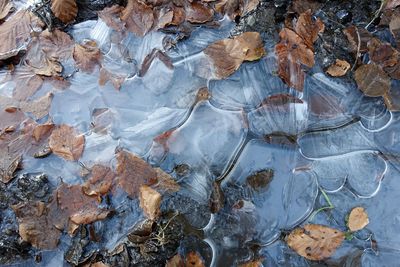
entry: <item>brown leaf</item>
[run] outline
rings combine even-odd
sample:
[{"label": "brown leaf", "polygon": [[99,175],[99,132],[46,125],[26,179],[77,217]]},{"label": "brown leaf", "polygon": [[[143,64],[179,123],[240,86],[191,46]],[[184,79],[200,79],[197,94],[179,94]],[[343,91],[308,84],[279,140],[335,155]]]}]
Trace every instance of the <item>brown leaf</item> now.
[{"label": "brown leaf", "polygon": [[367,45],[369,41],[373,37],[371,33],[367,30],[363,28],[357,28],[356,26],[352,25],[343,30],[343,32],[346,36],[350,44],[350,51],[354,53],[358,52],[363,53],[367,52],[368,48]]},{"label": "brown leaf", "polygon": [[110,190],[113,184],[115,176],[117,175],[111,170],[111,168],[101,165],[96,165],[92,166],[91,172],[91,176],[86,183],[82,186],[84,193],[90,196],[95,196],[93,195],[99,196],[107,194]]},{"label": "brown leaf", "polygon": [[31,68],[31,69],[35,74],[45,76],[52,77],[61,76],[61,73],[63,69],[62,65],[57,61],[53,60],[43,57],[40,61],[38,65],[31,64],[31,63],[32,62],[26,61],[26,65]]},{"label": "brown leaf", "polygon": [[321,7],[321,3],[315,0],[293,0],[291,5],[289,9],[289,11],[294,13],[301,14],[309,10],[311,10],[312,15],[315,11],[316,11]]},{"label": "brown leaf", "polygon": [[400,17],[398,16],[392,16],[391,20],[389,24],[389,28],[396,41],[397,46],[399,49],[400,43]]},{"label": "brown leaf", "polygon": [[36,28],[41,25],[39,19],[29,12],[25,10],[21,10],[12,16],[0,26],[0,35],[2,41],[0,45],[0,60],[4,60],[12,57],[17,55],[20,51],[25,50],[28,43],[31,37],[31,29]]},{"label": "brown leaf", "polygon": [[55,154],[67,160],[73,161],[74,160],[78,160],[81,156],[83,152],[85,141],[84,135],[79,134],[71,127],[67,125],[63,124],[63,125],[57,127],[52,133],[50,137],[50,141],[49,143],[50,147]]},{"label": "brown leaf", "polygon": [[154,220],[158,218],[160,214],[160,208],[162,197],[160,193],[150,187],[146,185],[142,185],[139,190],[139,194],[140,206],[144,212],[144,213],[149,219]]},{"label": "brown leaf", "polygon": [[199,253],[197,252],[192,251],[187,254],[185,260],[185,267],[205,267],[204,261]]},{"label": "brown leaf", "polygon": [[172,25],[174,17],[174,12],[173,10],[165,9],[161,9],[158,15],[157,24],[157,29],[162,29],[170,25]]},{"label": "brown leaf", "polygon": [[71,224],[88,224],[106,218],[110,214],[108,210],[99,207],[98,197],[94,196],[89,196],[84,193],[81,185],[69,185],[62,183],[57,189],[54,194],[53,200],[49,205],[49,216],[51,219],[53,224],[56,228],[61,230],[70,228]]},{"label": "brown leaf", "polygon": [[239,68],[243,61],[254,61],[259,59],[266,54],[259,32],[245,32],[238,36],[236,36],[232,39],[224,39],[216,42],[208,46],[204,51],[204,52],[211,60],[213,64],[217,78],[223,79],[231,75]]},{"label": "brown leaf", "polygon": [[391,111],[400,111],[400,90],[395,90],[397,89],[393,88],[383,96],[387,108]]},{"label": "brown leaf", "polygon": [[38,142],[44,139],[45,138],[49,137],[54,128],[54,124],[48,123],[47,124],[43,124],[35,126],[33,130],[33,134],[32,135],[36,142]]},{"label": "brown leaf", "polygon": [[20,105],[20,108],[23,112],[32,114],[36,119],[40,119],[44,117],[48,114],[52,99],[53,99],[53,93],[49,93],[34,101],[21,101],[19,107]]},{"label": "brown leaf", "polygon": [[105,22],[107,26],[119,32],[120,32],[124,29],[124,25],[120,19],[121,13],[124,8],[122,6],[116,5],[112,5],[114,6],[104,8],[103,10],[98,12],[98,17]]},{"label": "brown leaf", "polygon": [[158,49],[154,48],[151,52],[151,53],[146,56],[142,63],[141,68],[139,72],[139,76],[141,77],[145,76],[153,61],[157,58],[162,62],[164,63],[164,65],[170,69],[173,69],[174,67],[172,61],[169,57],[169,56],[164,53]]},{"label": "brown leaf", "polygon": [[341,244],[344,239],[344,234],[340,231],[335,229],[320,225],[311,224],[307,224],[302,228],[296,228],[287,236],[286,241],[289,247],[295,251],[300,255],[310,260],[322,260],[330,257]]},{"label": "brown leaf", "polygon": [[116,154],[117,162],[117,167],[116,171],[118,176],[117,179],[117,185],[125,191],[130,197],[134,198],[138,196],[140,186],[145,185],[151,186],[157,182],[157,173],[147,162],[140,158],[126,151],[121,151]]},{"label": "brown leaf", "polygon": [[16,84],[13,93],[13,98],[20,101],[25,100],[34,95],[41,87],[43,83],[43,78],[33,73],[28,67],[22,66],[11,76],[13,81],[15,81]]},{"label": "brown leaf", "polygon": [[14,8],[13,3],[8,0],[0,0],[0,21],[4,19],[8,16],[8,14],[12,12]]},{"label": "brown leaf", "polygon": [[75,43],[71,37],[66,33],[60,30],[56,29],[50,32],[51,31],[46,30],[41,33],[39,37],[40,46],[42,50],[49,59],[61,62],[70,59],[72,56]]},{"label": "brown leaf", "polygon": [[19,233],[22,239],[27,242],[31,244],[36,248],[45,249],[53,249],[57,247],[61,234],[61,232],[52,225],[49,220],[48,215],[48,210],[44,203],[40,202],[29,204],[27,203],[21,204],[12,207],[17,217],[19,225]]},{"label": "brown leaf", "polygon": [[246,178],[247,184],[253,189],[257,191],[264,191],[268,189],[269,185],[272,181],[274,176],[274,170],[270,169],[266,169],[266,170],[259,171],[251,175]]},{"label": "brown leaf", "polygon": [[344,60],[336,59],[335,63],[334,63],[330,66],[329,67],[326,72],[330,75],[334,77],[340,77],[345,75],[351,67],[349,63],[348,62]]},{"label": "brown leaf", "polygon": [[77,0],[51,0],[51,9],[54,15],[61,21],[66,24],[70,23],[74,21],[78,13],[78,7],[76,1]]},{"label": "brown leaf", "polygon": [[370,64],[366,65],[363,65],[356,70],[354,76],[355,80],[357,83],[358,87],[364,94],[368,96],[375,97],[382,96],[389,91],[391,82],[389,76],[378,66],[374,64]]},{"label": "brown leaf", "polygon": [[156,183],[153,187],[157,190],[162,192],[165,191],[171,193],[177,192],[180,190],[180,186],[179,185],[172,177],[172,176],[165,172],[160,168],[155,168],[156,173],[157,177],[157,185]]},{"label": "brown leaf", "polygon": [[128,4],[122,12],[121,16],[121,20],[126,23],[127,29],[132,32],[139,36],[143,36],[151,30],[153,26],[154,22],[154,18],[153,9],[149,6],[139,1],[135,0],[128,0]]},{"label": "brown leaf", "polygon": [[368,43],[369,54],[371,61],[382,67],[385,72],[393,79],[400,79],[400,53],[395,49],[388,43],[382,43],[377,39],[373,37]]},{"label": "brown leaf", "polygon": [[242,0],[220,0],[222,1],[218,1],[215,5],[215,10],[219,13],[228,15],[231,20],[233,20],[238,17],[240,17],[254,10],[258,5],[260,1],[258,0],[240,1]]},{"label": "brown leaf", "polygon": [[225,203],[225,197],[223,191],[219,182],[213,182],[212,184],[212,188],[210,197],[209,202],[210,211],[214,214],[219,212],[223,207]]},{"label": "brown leaf", "polygon": [[258,260],[249,261],[249,262],[238,265],[238,267],[259,267],[263,266],[262,263],[263,259],[256,259]]},{"label": "brown leaf", "polygon": [[213,20],[214,14],[213,10],[208,6],[205,4],[198,2],[192,2],[187,5],[185,10],[186,12],[186,20],[192,23],[204,23]]},{"label": "brown leaf", "polygon": [[20,155],[14,156],[9,154],[7,150],[1,149],[0,152],[1,159],[0,162],[0,181],[6,184],[10,182],[14,177],[14,174],[17,170],[22,162],[22,156]]},{"label": "brown leaf", "polygon": [[116,90],[120,90],[120,89],[122,85],[125,80],[125,78],[117,76],[111,73],[106,69],[102,67],[100,70],[99,80],[99,84],[100,86],[104,86],[108,81],[110,81]]},{"label": "brown leaf", "polygon": [[86,72],[92,72],[94,68],[95,65],[100,63],[99,62],[101,57],[101,53],[95,41],[87,40],[86,40],[81,44],[76,44],[74,49],[73,56],[74,59],[78,67],[82,70]]},{"label": "brown leaf", "polygon": [[368,226],[369,220],[368,215],[363,207],[357,207],[352,209],[349,215],[347,225],[350,231],[354,232],[363,229],[367,224]]},{"label": "brown leaf", "polygon": [[318,34],[324,31],[324,25],[322,21],[318,18],[314,21],[312,18],[311,10],[307,10],[306,12],[302,13],[299,17],[297,22],[295,26],[295,30],[298,35],[303,38],[304,41],[308,48],[309,48],[313,51],[313,46],[314,42],[318,39]]},{"label": "brown leaf", "polygon": [[184,263],[182,257],[178,254],[176,254],[176,255],[167,261],[165,267],[184,267]]}]

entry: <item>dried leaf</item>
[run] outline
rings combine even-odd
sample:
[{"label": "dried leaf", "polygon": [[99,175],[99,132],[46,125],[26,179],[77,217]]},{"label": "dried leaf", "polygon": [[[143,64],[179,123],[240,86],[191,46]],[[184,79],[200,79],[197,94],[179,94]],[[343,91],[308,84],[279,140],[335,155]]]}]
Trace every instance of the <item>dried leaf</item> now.
[{"label": "dried leaf", "polygon": [[205,267],[204,261],[199,253],[192,251],[187,254],[185,260],[185,267]]},{"label": "dried leaf", "polygon": [[321,7],[321,3],[315,0],[293,0],[291,5],[289,9],[289,12],[298,13],[296,14],[301,14],[310,10],[312,14],[316,11]]},{"label": "dried leaf", "polygon": [[8,14],[12,12],[14,8],[13,3],[8,0],[0,0],[0,21],[4,19],[8,16]]},{"label": "dried leaf", "polygon": [[158,49],[156,49],[156,48],[152,50],[151,53],[146,56],[142,63],[141,68],[139,72],[139,76],[141,77],[145,76],[145,75],[149,69],[152,63],[156,58],[160,60],[160,61],[164,63],[164,65],[170,69],[173,69],[174,67],[172,61],[169,57],[169,56],[164,53]]},{"label": "dried leaf", "polygon": [[19,105],[21,110],[26,113],[29,113],[35,117],[36,119],[40,119],[48,115],[51,102],[53,98],[53,93],[49,93],[34,101],[21,101]]},{"label": "dried leaf", "polygon": [[357,207],[352,209],[349,215],[347,225],[350,231],[354,232],[363,229],[367,224],[368,226],[369,220],[368,215],[363,207]]},{"label": "dried leaf", "polygon": [[123,31],[124,25],[120,18],[122,10],[125,9],[121,6],[117,5],[112,5],[114,6],[104,8],[103,10],[98,12],[98,14],[99,18],[105,22],[107,26],[119,32]]},{"label": "dried leaf", "polygon": [[397,90],[393,88],[383,96],[386,105],[389,110],[394,112],[399,111],[400,111],[400,90]]},{"label": "dried leaf", "polygon": [[76,1],[77,0],[51,0],[51,9],[54,15],[61,21],[66,24],[70,23],[74,21],[78,13],[78,7]]},{"label": "dried leaf", "polygon": [[252,188],[257,191],[264,191],[268,189],[269,185],[272,181],[274,176],[274,170],[270,169],[266,169],[255,173],[249,176],[248,176],[246,180],[248,185]]},{"label": "dried leaf", "polygon": [[355,71],[354,77],[357,83],[358,87],[364,94],[368,96],[375,97],[382,96],[389,91],[391,82],[389,76],[378,66],[374,64],[369,64],[367,65],[363,65]]},{"label": "dried leaf", "polygon": [[26,65],[32,69],[32,70],[35,74],[44,76],[53,77],[61,76],[61,73],[63,69],[62,65],[57,61],[53,60],[43,57],[40,61],[38,65],[34,65],[30,63],[32,62],[26,61]]},{"label": "dried leaf", "polygon": [[29,12],[25,10],[21,10],[15,14],[9,19],[2,24],[0,28],[0,35],[2,39],[0,46],[0,60],[4,60],[12,57],[17,55],[20,51],[25,50],[28,43],[31,38],[31,29],[36,28],[41,25],[38,18],[33,15]]},{"label": "dried leaf", "polygon": [[101,165],[96,165],[92,166],[91,172],[91,176],[86,183],[82,186],[84,193],[90,196],[95,196],[93,195],[99,196],[107,194],[110,190],[113,184],[115,176],[117,175],[111,170],[111,168]]},{"label": "dried leaf", "polygon": [[26,203],[13,206],[14,211],[17,217],[19,225],[19,233],[22,239],[37,248],[44,249],[53,249],[57,247],[61,234],[61,232],[52,225],[49,220],[48,215],[48,210],[44,203],[40,202],[30,204]]},{"label": "dried leaf", "polygon": [[43,83],[43,78],[33,73],[31,70],[24,66],[21,66],[11,77],[11,78],[16,84],[13,93],[13,98],[19,101],[25,100],[34,95],[41,87]]},{"label": "dried leaf", "polygon": [[165,191],[171,193],[178,192],[180,189],[180,187],[178,183],[173,179],[171,175],[168,174],[161,169],[159,168],[155,168],[156,173],[157,177],[157,184],[154,185],[154,188],[159,191]]},{"label": "dried leaf", "polygon": [[398,6],[400,6],[400,0],[388,0],[387,2],[386,0],[385,9],[393,9],[397,7]]},{"label": "dried leaf", "polygon": [[184,267],[184,263],[182,257],[178,254],[176,254],[176,255],[167,261],[165,267]]},{"label": "dried leaf", "polygon": [[389,28],[396,41],[396,42],[398,48],[400,45],[400,17],[398,16],[392,16],[391,20],[389,24]]},{"label": "dried leaf", "polygon": [[78,160],[81,156],[83,152],[85,141],[84,135],[79,134],[71,127],[67,125],[63,124],[63,125],[57,127],[52,133],[50,137],[50,141],[49,143],[50,147],[55,154],[67,160]]},{"label": "dried leaf", "polygon": [[1,182],[6,184],[10,182],[14,177],[14,174],[17,170],[22,162],[22,156],[20,155],[14,156],[9,154],[5,149],[1,149],[0,152],[1,159],[0,162],[0,178]]},{"label": "dried leaf", "polygon": [[341,244],[344,239],[344,235],[341,231],[321,225],[308,224],[301,228],[296,228],[287,236],[286,241],[289,247],[295,251],[300,255],[310,260],[322,260],[330,257]]},{"label": "dried leaf", "polygon": [[238,267],[259,267],[263,266],[262,263],[263,259],[258,259],[256,260],[255,260],[245,263],[238,265]]},{"label": "dried leaf", "polygon": [[215,69],[215,73],[218,78],[225,78],[231,75],[239,68],[243,61],[254,61],[259,59],[266,54],[259,32],[245,32],[238,36],[236,36],[232,39],[224,39],[216,42],[208,46],[203,52],[211,59]]},{"label": "dried leaf", "polygon": [[108,81],[110,81],[116,90],[120,90],[120,89],[122,85],[125,80],[125,78],[117,76],[111,73],[106,69],[102,67],[100,70],[99,80],[99,84],[100,86],[104,86]]},{"label": "dried leaf", "polygon": [[143,36],[151,30],[153,26],[154,22],[154,18],[153,9],[149,6],[139,1],[135,0],[128,0],[128,4],[122,12],[121,16],[121,20],[126,23],[127,29],[132,32],[139,36]]},{"label": "dried leaf", "polygon": [[350,44],[350,51],[354,53],[358,52],[363,53],[367,52],[368,48],[367,45],[369,41],[373,37],[371,33],[367,30],[363,28],[359,28],[353,25],[352,25],[343,30],[343,32],[346,36]]},{"label": "dried leaf", "polygon": [[123,189],[130,197],[134,198],[138,196],[140,186],[145,185],[151,186],[157,182],[157,173],[147,162],[140,158],[128,152],[124,151],[119,151],[116,156],[117,160],[117,185]]},{"label": "dried leaf", "polygon": [[158,218],[160,214],[160,208],[162,197],[160,193],[150,187],[146,185],[142,185],[140,188],[139,193],[140,207],[143,209],[144,213],[149,219],[154,220]]},{"label": "dried leaf", "polygon": [[313,51],[313,46],[314,42],[318,39],[318,34],[324,31],[324,25],[322,21],[318,18],[314,21],[312,18],[311,10],[307,10],[306,12],[302,13],[299,17],[297,22],[295,26],[295,31],[299,36],[303,38],[304,42],[307,46],[309,48]]},{"label": "dried leaf", "polygon": [[44,139],[45,138],[49,137],[54,128],[54,124],[48,123],[46,124],[44,124],[38,125],[34,127],[32,136],[33,136],[36,142],[38,142]]},{"label": "dried leaf", "polygon": [[351,67],[351,66],[348,62],[344,60],[336,59],[335,63],[334,63],[330,66],[329,67],[326,72],[330,75],[334,77],[340,77],[345,75]]},{"label": "dried leaf", "polygon": [[100,63],[101,54],[100,50],[97,46],[96,41],[86,40],[81,44],[79,44],[75,45],[74,51],[73,53],[73,57],[78,67],[82,70],[86,72],[92,72],[94,68],[95,65]]},{"label": "dried leaf", "polygon": [[198,2],[192,2],[187,5],[185,10],[186,12],[186,20],[192,23],[204,23],[213,20],[214,14],[213,10],[208,6],[205,4]]},{"label": "dried leaf", "polygon": [[71,58],[73,53],[74,46],[75,44],[72,38],[66,33],[60,30],[56,29],[51,32],[47,30],[44,31],[40,34],[39,39],[40,46],[42,50],[49,59],[55,60],[60,62],[65,61]]},{"label": "dried leaf", "polygon": [[216,182],[213,182],[212,187],[211,193],[209,201],[210,212],[214,214],[217,213],[223,208],[225,200],[225,197],[222,189],[220,183]]},{"label": "dried leaf", "polygon": [[374,38],[368,42],[368,46],[369,54],[371,61],[382,67],[385,72],[393,79],[400,79],[400,53],[395,49],[388,43],[381,43],[378,39]]}]

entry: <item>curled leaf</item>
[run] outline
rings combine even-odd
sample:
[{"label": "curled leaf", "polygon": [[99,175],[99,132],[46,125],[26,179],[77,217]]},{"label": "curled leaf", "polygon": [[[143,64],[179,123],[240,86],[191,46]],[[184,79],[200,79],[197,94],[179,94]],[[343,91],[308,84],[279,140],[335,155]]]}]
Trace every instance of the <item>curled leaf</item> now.
[{"label": "curled leaf", "polygon": [[10,12],[14,9],[12,2],[11,2],[8,0],[0,0],[0,21],[6,18]]},{"label": "curled leaf", "polygon": [[212,9],[206,5],[201,3],[202,2],[196,2],[192,1],[194,2],[188,3],[186,10],[186,17],[187,21],[194,23],[204,23],[212,20],[213,18],[214,13]]},{"label": "curled leaf", "polygon": [[140,188],[139,193],[140,206],[143,210],[145,214],[149,219],[154,220],[158,218],[160,214],[160,208],[162,197],[160,193],[146,185],[142,185]]},{"label": "curled leaf", "polygon": [[83,135],[79,134],[71,127],[67,125],[63,124],[63,125],[59,126],[54,130],[51,135],[49,144],[51,149],[52,149],[53,153],[67,160],[77,160],[81,157],[84,148],[85,140]]},{"label": "curled leaf", "polygon": [[98,14],[99,18],[105,22],[107,26],[119,32],[123,30],[124,26],[120,18],[121,13],[123,9],[123,7],[118,5],[112,5],[114,6],[104,8],[103,10],[98,12]]},{"label": "curled leaf", "polygon": [[341,244],[344,239],[345,235],[341,231],[321,225],[309,224],[302,228],[300,227],[295,229],[287,236],[286,241],[289,247],[295,251],[300,255],[310,260],[322,260],[330,257]]},{"label": "curled leaf", "polygon": [[343,60],[336,59],[335,63],[334,63],[327,69],[327,73],[332,76],[335,77],[340,77],[345,75],[351,67],[349,63],[347,61]]},{"label": "curled leaf", "polygon": [[368,215],[363,207],[357,207],[353,209],[352,209],[349,215],[347,225],[350,231],[354,232],[363,229],[367,224],[368,226],[369,220]]},{"label": "curled leaf", "polygon": [[74,51],[73,53],[73,57],[78,67],[82,70],[86,72],[92,72],[96,64],[99,64],[99,61],[101,57],[101,53],[99,48],[97,46],[96,42],[91,40],[86,40],[81,44],[79,44],[75,45]]},{"label": "curled leaf", "polygon": [[153,9],[149,6],[145,4],[140,1],[134,0],[129,0],[127,5],[121,14],[121,20],[126,23],[126,26],[128,30],[138,35],[139,36],[143,36],[151,30],[154,22],[154,18]]},{"label": "curled leaf", "polygon": [[107,194],[111,188],[114,181],[114,179],[116,175],[110,168],[102,165],[97,164],[92,167],[91,172],[91,176],[86,183],[82,186],[84,193],[90,196],[96,195],[98,196]]},{"label": "curled leaf", "polygon": [[380,67],[375,64],[370,64],[366,65],[363,65],[356,70],[354,76],[355,80],[357,83],[358,87],[365,95],[373,97],[377,97],[383,95],[389,91],[391,82],[389,77]]},{"label": "curled leaf", "polygon": [[77,0],[51,0],[51,9],[55,16],[61,21],[66,24],[70,23],[74,21],[78,13],[78,7],[76,1]]},{"label": "curled leaf", "polygon": [[239,68],[243,61],[254,61],[259,59],[266,54],[259,32],[245,32],[238,36],[236,36],[232,39],[224,39],[216,42],[208,46],[204,51],[204,52],[211,60],[213,64],[217,78],[225,78],[231,75]]}]

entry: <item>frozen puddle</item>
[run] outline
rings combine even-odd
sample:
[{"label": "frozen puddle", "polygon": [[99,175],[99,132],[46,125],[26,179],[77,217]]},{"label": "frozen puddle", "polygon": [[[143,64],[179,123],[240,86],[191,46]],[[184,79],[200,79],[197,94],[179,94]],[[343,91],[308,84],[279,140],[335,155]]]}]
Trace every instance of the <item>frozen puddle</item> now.
[{"label": "frozen puddle", "polygon": [[[54,155],[44,159],[24,158],[24,172],[43,172],[48,175],[52,186],[58,186],[61,178],[65,183],[76,184],[83,183],[80,173],[83,167],[100,163],[115,167],[114,150],[123,147],[172,175],[181,186],[181,190],[168,198],[164,207],[179,210],[203,236],[192,242],[181,242],[181,252],[193,246],[204,258],[207,265],[218,266],[233,266],[256,256],[263,259],[263,266],[311,266],[310,262],[290,250],[282,239],[282,234],[307,221],[334,226],[346,230],[345,217],[353,207],[362,206],[368,211],[370,224],[351,240],[346,240],[327,263],[349,266],[356,262],[364,266],[396,266],[400,248],[400,207],[396,204],[400,196],[400,145],[399,138],[400,116],[386,110],[381,100],[365,97],[354,84],[342,83],[340,79],[331,79],[315,68],[306,78],[304,92],[300,93],[286,86],[276,74],[276,60],[272,47],[266,47],[268,55],[257,62],[243,64],[237,72],[223,80],[216,80],[203,63],[208,60],[202,52],[211,43],[230,36],[233,25],[225,19],[216,28],[198,27],[189,39],[181,41],[170,50],[164,49],[166,41],[174,37],[160,32],[149,33],[142,39],[130,33],[121,38],[100,19],[75,25],[69,32],[77,42],[87,39],[95,40],[103,53],[102,65],[114,79],[125,79],[117,91],[112,81],[107,81],[103,87],[99,85],[100,68],[96,67],[92,73],[75,72],[71,64],[65,69],[71,76],[65,89],[54,89],[48,80],[32,98],[39,98],[50,91],[54,94],[49,115],[55,124],[69,124],[85,134],[86,143],[81,162],[68,162]],[[117,215],[95,224],[95,229],[105,234],[98,247],[112,249],[138,219],[144,217],[137,200],[130,199],[122,192],[116,192],[112,202]],[[41,266],[64,266],[63,256],[72,240],[65,236],[57,250],[43,253]],[[226,198],[213,215],[207,208],[217,185]],[[160,56],[156,57],[142,74],[144,58],[155,51],[164,51],[171,61],[171,66]],[[313,214],[315,210],[328,205],[320,190],[326,192],[334,208]],[[0,84],[0,95],[9,97],[11,84]],[[200,209],[193,212],[184,206],[191,201]],[[269,178],[267,182],[259,184],[258,175]],[[36,266],[32,261],[12,266]],[[188,202],[173,203],[177,195]],[[185,168],[184,174],[178,171],[179,166]]]}]

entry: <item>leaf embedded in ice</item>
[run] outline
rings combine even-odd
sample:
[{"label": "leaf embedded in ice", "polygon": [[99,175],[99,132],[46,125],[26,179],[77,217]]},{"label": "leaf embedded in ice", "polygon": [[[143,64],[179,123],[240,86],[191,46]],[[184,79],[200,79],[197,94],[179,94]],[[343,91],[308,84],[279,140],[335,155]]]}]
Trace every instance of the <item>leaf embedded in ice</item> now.
[{"label": "leaf embedded in ice", "polygon": [[386,1],[385,5],[385,9],[392,9],[398,7],[396,6],[400,6],[400,0],[389,0],[387,1]]},{"label": "leaf embedded in ice", "polygon": [[11,16],[8,20],[1,25],[0,30],[0,34],[2,42],[0,44],[0,61],[17,55],[20,51],[25,50],[27,45],[31,38],[31,32],[32,28],[36,28],[39,26],[41,26],[38,18],[33,15],[33,14],[26,10],[22,10]]},{"label": "leaf embedded in ice", "polygon": [[393,88],[386,93],[385,93],[383,97],[384,97],[385,104],[387,108],[391,111],[400,111],[400,90],[395,90],[397,89]]},{"label": "leaf embedded in ice", "polygon": [[167,261],[165,267],[184,267],[184,263],[182,257],[178,254],[176,254],[176,255],[172,257],[172,258]]},{"label": "leaf embedded in ice", "polygon": [[186,12],[186,20],[192,23],[203,23],[214,20],[213,19],[214,13],[212,8],[207,5],[200,2],[196,2],[194,1],[192,2],[187,4],[187,6],[185,10]]},{"label": "leaf embedded in ice", "polygon": [[329,67],[326,72],[330,75],[334,77],[339,77],[344,76],[351,67],[349,63],[348,62],[344,60],[336,59],[335,63],[334,63],[331,65]]},{"label": "leaf embedded in ice", "polygon": [[66,24],[70,23],[74,21],[78,13],[78,7],[76,1],[77,0],[51,0],[51,9],[54,15],[61,21]]},{"label": "leaf embedded in ice", "polygon": [[204,51],[204,52],[211,60],[215,69],[215,76],[222,79],[227,77],[234,73],[239,68],[243,61],[254,61],[259,59],[266,54],[259,32],[246,32],[231,39],[224,39],[216,42],[208,46]]},{"label": "leaf embedded in ice", "polygon": [[198,252],[197,252],[192,251],[188,253],[185,258],[185,266],[188,267],[205,267],[204,261],[201,256]]},{"label": "leaf embedded in ice", "polygon": [[74,59],[78,67],[82,70],[86,72],[92,72],[96,64],[99,64],[99,62],[101,58],[101,54],[100,50],[97,46],[96,42],[91,40],[86,40],[81,44],[76,44],[74,49],[73,56]]},{"label": "leaf embedded in ice", "polygon": [[350,49],[353,53],[357,53],[358,52],[363,53],[367,51],[368,50],[367,45],[367,44],[371,39],[373,37],[371,33],[367,30],[363,28],[352,25],[344,29],[343,32],[346,36],[350,44]]},{"label": "leaf embedded in ice", "polygon": [[104,86],[109,80],[116,90],[120,90],[121,87],[126,78],[122,77],[121,77],[109,72],[108,70],[102,67],[100,70],[100,74],[98,83],[99,83],[100,86]]},{"label": "leaf embedded in ice", "polygon": [[139,194],[140,206],[144,212],[144,213],[149,219],[154,220],[158,218],[160,214],[160,208],[162,197],[160,193],[150,187],[146,185],[142,185],[139,190]]},{"label": "leaf embedded in ice", "polygon": [[51,135],[49,144],[51,149],[52,149],[53,153],[67,160],[73,161],[74,160],[78,160],[81,156],[83,152],[85,141],[84,135],[77,133],[75,129],[67,125],[64,124],[59,126],[53,131]]},{"label": "leaf embedded in ice", "polygon": [[121,20],[126,23],[127,29],[132,32],[139,36],[143,36],[151,30],[153,26],[154,22],[154,16],[152,7],[145,4],[140,1],[134,0],[128,0],[128,4],[122,12],[121,15]]},{"label": "leaf embedded in ice", "polygon": [[1,159],[0,162],[0,178],[1,182],[6,184],[10,182],[14,177],[14,174],[20,166],[22,162],[22,156],[20,155],[10,155],[5,149],[1,149],[0,152]]},{"label": "leaf embedded in ice", "polygon": [[53,98],[53,93],[49,93],[36,100],[32,101],[21,101],[19,105],[20,109],[24,112],[33,115],[36,119],[40,119],[48,115],[50,106]]},{"label": "leaf embedded in ice", "polygon": [[350,213],[348,218],[347,225],[350,231],[354,232],[363,229],[369,222],[368,214],[367,213],[363,207],[355,207],[357,208],[353,208]]},{"label": "leaf embedded in ice", "polygon": [[138,196],[140,186],[145,185],[151,186],[157,183],[157,173],[147,162],[131,153],[126,151],[119,151],[116,156],[117,160],[117,167],[116,171],[118,176],[116,181],[118,186],[126,192],[130,197],[134,198]]},{"label": "leaf embedded in ice", "polygon": [[256,259],[258,260],[249,261],[249,262],[238,265],[238,267],[259,267],[263,266],[262,263],[263,259]]},{"label": "leaf embedded in ice", "polygon": [[165,191],[171,193],[172,193],[176,192],[180,190],[180,186],[179,185],[172,177],[172,176],[165,172],[160,168],[155,168],[155,170],[157,174],[157,185],[156,183],[153,187],[159,191],[161,192]]},{"label": "leaf embedded in ice", "polygon": [[392,34],[396,41],[397,47],[399,47],[400,43],[400,17],[395,15],[394,16],[393,15],[389,24],[389,28]]},{"label": "leaf embedded in ice", "polygon": [[48,137],[54,128],[54,124],[50,123],[46,123],[48,124],[44,124],[38,125],[34,127],[32,135],[36,142],[38,142],[47,137]]},{"label": "leaf embedded in ice", "polygon": [[272,180],[274,175],[274,170],[270,169],[266,169],[266,170],[259,171],[255,173],[248,177],[247,178],[247,184],[252,188],[257,191],[264,191],[269,188],[268,187]]},{"label": "leaf embedded in ice", "polygon": [[26,203],[13,206],[14,211],[18,220],[19,226],[19,234],[23,240],[29,243],[33,246],[37,248],[44,249],[53,249],[57,247],[61,234],[61,232],[52,225],[48,217],[48,209],[43,202],[37,202],[35,203]]},{"label": "leaf embedded in ice", "polygon": [[97,195],[99,196],[107,194],[110,190],[113,184],[116,174],[109,167],[97,164],[92,167],[91,172],[91,176],[86,183],[82,186],[83,190],[86,194],[90,196]]},{"label": "leaf embedded in ice", "polygon": [[56,60],[60,62],[65,61],[71,58],[73,53],[74,45],[75,44],[72,38],[66,33],[60,30],[56,29],[54,31],[44,30],[39,36],[39,40],[41,49],[49,59]]},{"label": "leaf embedded in ice", "polygon": [[11,1],[7,0],[0,0],[0,21],[6,18],[10,12],[14,9],[14,7]]},{"label": "leaf embedded in ice", "polygon": [[63,69],[62,65],[58,62],[54,60],[51,60],[47,58],[42,58],[38,65],[31,64],[31,62],[27,61],[26,60],[26,64],[35,74],[50,77],[54,76],[52,77],[60,76]]},{"label": "leaf embedded in ice", "polygon": [[322,260],[327,258],[331,256],[341,244],[344,239],[344,233],[340,231],[323,225],[307,224],[302,228],[300,227],[295,229],[287,236],[286,241],[289,247],[295,251],[300,255],[310,260]]},{"label": "leaf embedded in ice", "polygon": [[356,70],[354,76],[355,80],[357,83],[358,87],[364,94],[368,96],[375,97],[381,96],[388,92],[390,88],[391,82],[389,77],[380,67],[375,64],[369,64],[367,65],[363,65]]},{"label": "leaf embedded in ice", "polygon": [[121,13],[123,9],[123,7],[118,5],[112,5],[114,6],[104,8],[103,10],[98,12],[98,14],[99,18],[105,22],[107,26],[117,31],[122,31],[124,27],[124,25],[120,18]]}]

